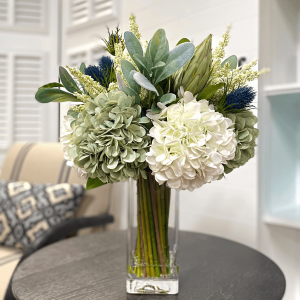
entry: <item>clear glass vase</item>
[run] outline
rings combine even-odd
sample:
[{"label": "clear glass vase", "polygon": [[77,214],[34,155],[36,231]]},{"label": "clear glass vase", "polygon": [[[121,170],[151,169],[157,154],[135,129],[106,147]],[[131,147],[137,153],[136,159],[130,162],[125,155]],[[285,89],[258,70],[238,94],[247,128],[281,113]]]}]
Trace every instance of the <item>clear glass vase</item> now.
[{"label": "clear glass vase", "polygon": [[177,262],[178,244],[178,237],[179,197],[178,192],[173,191],[165,185],[160,185],[156,182],[154,177],[148,171],[146,180],[140,177],[138,181],[129,180],[128,205],[128,220],[127,243],[128,250],[127,257],[127,270],[126,289],[129,294],[177,294],[179,285],[179,271]]}]

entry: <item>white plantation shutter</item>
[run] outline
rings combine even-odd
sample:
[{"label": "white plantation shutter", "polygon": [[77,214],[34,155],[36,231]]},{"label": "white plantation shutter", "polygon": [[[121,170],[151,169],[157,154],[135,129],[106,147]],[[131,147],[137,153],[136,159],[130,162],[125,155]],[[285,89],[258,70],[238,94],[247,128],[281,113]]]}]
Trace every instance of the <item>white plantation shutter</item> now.
[{"label": "white plantation shutter", "polygon": [[71,24],[74,25],[75,25],[88,21],[89,15],[89,5],[88,0],[71,0]]},{"label": "white plantation shutter", "polygon": [[30,141],[35,142],[43,140],[43,134],[42,130],[43,126],[43,116],[42,105],[35,100],[34,96],[37,90],[42,84],[42,80],[43,60],[41,56],[16,55],[14,58],[14,79],[13,102],[13,142],[26,141]]},{"label": "white plantation shutter", "polygon": [[4,54],[0,54],[0,149],[6,149],[8,146],[9,142],[8,113],[9,115],[8,94],[8,80],[7,76],[8,60],[8,56]]},{"label": "white plantation shutter", "polygon": [[98,65],[99,59],[104,55],[108,56],[109,55],[108,52],[105,51],[103,46],[99,46],[99,47],[94,48],[91,50],[90,63],[92,65]]},{"label": "white plantation shutter", "polygon": [[0,0],[0,24],[4,23],[5,25],[8,21],[8,0]]},{"label": "white plantation shutter", "polygon": [[43,4],[44,6],[44,1],[42,0],[13,0],[15,1],[14,10],[14,21],[15,25],[30,27],[43,27],[45,17],[43,13],[44,13]]},{"label": "white plantation shutter", "polygon": [[68,58],[68,64],[70,67],[74,67],[79,68],[82,62],[83,64],[83,61],[86,65],[88,61],[88,55],[87,51],[79,51],[81,52],[76,52],[69,55]]},{"label": "white plantation shutter", "polygon": [[113,12],[113,4],[112,0],[94,0],[93,3],[94,7],[93,8],[93,16],[96,17],[102,17],[106,15],[112,14]]},{"label": "white plantation shutter", "polygon": [[102,18],[106,16],[109,16],[113,14],[113,0],[70,0],[70,25],[76,25],[84,23],[98,18]]}]

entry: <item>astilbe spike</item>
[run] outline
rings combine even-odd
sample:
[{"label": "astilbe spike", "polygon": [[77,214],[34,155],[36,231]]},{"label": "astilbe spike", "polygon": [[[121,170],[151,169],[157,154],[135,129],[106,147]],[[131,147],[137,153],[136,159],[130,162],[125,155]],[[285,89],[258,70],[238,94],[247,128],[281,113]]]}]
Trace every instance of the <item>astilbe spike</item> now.
[{"label": "astilbe spike", "polygon": [[228,94],[227,93],[226,100],[226,106],[230,108],[230,110],[238,110],[246,108],[254,108],[251,104],[255,98],[256,96],[256,91],[252,88],[254,87],[246,86],[242,86],[244,87],[239,87]]}]

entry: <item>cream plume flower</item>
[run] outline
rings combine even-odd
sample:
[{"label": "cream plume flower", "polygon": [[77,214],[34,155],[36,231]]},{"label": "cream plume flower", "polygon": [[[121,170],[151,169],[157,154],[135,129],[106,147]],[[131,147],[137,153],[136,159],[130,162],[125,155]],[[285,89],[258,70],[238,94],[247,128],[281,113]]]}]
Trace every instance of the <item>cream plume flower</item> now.
[{"label": "cream plume flower", "polygon": [[[160,114],[153,121],[153,126],[150,131],[153,140],[150,150],[147,154],[147,161],[155,176],[156,181],[160,184],[166,182],[169,187],[178,190],[183,190],[187,189],[191,191],[202,186],[204,184],[218,179],[220,175],[224,172],[223,164],[234,158],[237,143],[232,122],[229,118],[224,117],[221,113],[215,112],[214,107],[206,100],[196,101],[191,92],[185,92],[181,91],[183,98],[176,104],[174,104],[162,110]],[[166,121],[160,119],[166,119]]]}]

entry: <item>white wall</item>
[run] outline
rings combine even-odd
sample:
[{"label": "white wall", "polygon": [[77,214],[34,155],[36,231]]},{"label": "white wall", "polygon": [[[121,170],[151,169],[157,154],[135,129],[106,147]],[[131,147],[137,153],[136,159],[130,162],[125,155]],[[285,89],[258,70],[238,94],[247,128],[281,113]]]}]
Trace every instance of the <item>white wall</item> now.
[{"label": "white wall", "polygon": [[[213,33],[213,46],[214,48],[225,30],[228,23],[232,23],[231,40],[226,52],[228,56],[235,54],[239,57],[245,56],[248,62],[258,57],[258,0],[213,0],[209,1],[191,0],[182,1],[178,0],[123,0],[121,10],[121,30],[125,32],[129,27],[128,18],[131,12],[135,14],[142,34],[142,38],[149,40],[158,28],[164,28],[171,47],[175,46],[179,39],[186,37],[198,45],[208,34]],[[243,167],[226,176],[222,181],[212,183],[192,192],[181,192],[180,209],[180,228],[183,230],[196,231],[215,235],[234,240],[253,247],[256,247],[256,220],[257,198],[257,161],[255,157]]]}]

